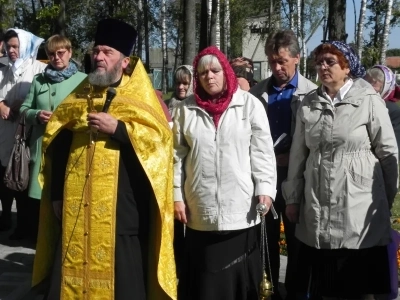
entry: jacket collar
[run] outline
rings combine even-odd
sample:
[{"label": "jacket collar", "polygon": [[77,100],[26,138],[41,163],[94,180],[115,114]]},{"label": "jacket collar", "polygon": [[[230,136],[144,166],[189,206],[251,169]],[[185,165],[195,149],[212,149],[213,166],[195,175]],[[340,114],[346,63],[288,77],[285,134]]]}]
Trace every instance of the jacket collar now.
[{"label": "jacket collar", "polygon": [[[366,96],[376,94],[371,85],[363,79],[359,78],[354,80],[353,84],[340,103],[341,104],[350,104],[355,106],[359,106]],[[314,99],[310,102],[326,103],[332,105],[332,102],[324,98],[322,90],[322,85],[317,89]]]}]

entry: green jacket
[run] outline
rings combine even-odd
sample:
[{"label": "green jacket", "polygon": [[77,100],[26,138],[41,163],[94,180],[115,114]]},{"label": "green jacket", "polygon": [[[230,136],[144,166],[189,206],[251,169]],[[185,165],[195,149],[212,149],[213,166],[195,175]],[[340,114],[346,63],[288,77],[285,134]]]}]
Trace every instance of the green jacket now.
[{"label": "green jacket", "polygon": [[40,170],[42,151],[41,152],[43,135],[45,131],[45,124],[41,124],[37,121],[36,114],[41,110],[53,111],[86,77],[87,75],[81,72],[78,72],[69,78],[59,83],[52,82],[42,74],[36,75],[33,79],[29,93],[21,107],[20,112],[28,109],[26,117],[27,124],[32,125],[32,132],[29,140],[31,157],[30,170],[30,180],[28,190],[28,196],[37,199],[41,199],[42,190],[38,181],[38,175]]}]

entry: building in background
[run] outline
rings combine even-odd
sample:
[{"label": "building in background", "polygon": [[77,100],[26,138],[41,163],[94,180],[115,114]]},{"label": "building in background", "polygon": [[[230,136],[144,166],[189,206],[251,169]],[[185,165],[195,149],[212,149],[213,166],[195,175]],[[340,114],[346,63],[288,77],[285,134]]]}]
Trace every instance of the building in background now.
[{"label": "building in background", "polygon": [[[150,73],[151,80],[154,88],[158,90],[162,90],[162,79],[163,59],[162,48],[150,48],[150,57],[149,61]],[[177,63],[177,66],[179,66],[179,62],[177,62],[175,62],[175,49],[168,49],[167,62],[167,90],[173,89],[173,76],[174,70],[176,66],[174,65]]]},{"label": "building in background", "polygon": [[260,81],[272,75],[269,68],[267,58],[265,54],[264,48],[267,36],[268,30],[267,18],[267,14],[263,14],[255,17],[251,17],[246,19],[246,26],[243,32],[242,45],[242,55],[253,60],[254,64],[254,78],[256,81]]}]

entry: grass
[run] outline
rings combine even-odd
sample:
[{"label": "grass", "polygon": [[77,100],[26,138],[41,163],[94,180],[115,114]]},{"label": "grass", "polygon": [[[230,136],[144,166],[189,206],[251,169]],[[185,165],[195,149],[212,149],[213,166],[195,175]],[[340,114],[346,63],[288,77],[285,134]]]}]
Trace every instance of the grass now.
[{"label": "grass", "polygon": [[163,100],[167,100],[171,98],[172,97],[172,93],[174,92],[171,91],[169,92],[168,92],[165,94],[163,94]]},{"label": "grass", "polygon": [[392,228],[398,231],[400,231],[400,194],[398,193],[395,198],[391,212],[392,212],[392,218],[391,216],[392,222]]}]

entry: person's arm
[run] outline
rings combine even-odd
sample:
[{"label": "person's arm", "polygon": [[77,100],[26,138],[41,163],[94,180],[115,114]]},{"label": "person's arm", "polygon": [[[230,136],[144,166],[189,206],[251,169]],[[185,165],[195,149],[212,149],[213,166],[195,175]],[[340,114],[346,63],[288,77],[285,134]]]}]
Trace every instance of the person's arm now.
[{"label": "person's arm", "polygon": [[289,167],[287,179],[282,183],[282,190],[283,196],[287,205],[292,204],[299,204],[303,200],[304,194],[304,185],[305,181],[303,173],[304,173],[306,161],[309,155],[309,150],[306,145],[305,134],[305,125],[303,115],[303,106],[297,112],[297,113],[295,130],[291,145],[289,161]]},{"label": "person's arm", "polygon": [[111,135],[111,139],[112,139],[122,144],[129,144],[131,143],[126,127],[125,123],[119,120],[118,121],[117,127],[113,135]]},{"label": "person's arm", "polygon": [[379,159],[383,173],[385,187],[389,208],[391,208],[398,189],[398,151],[396,139],[386,106],[377,95],[370,96],[369,111],[370,114],[367,126],[372,147],[373,152]]},{"label": "person's arm", "polygon": [[28,125],[34,125],[39,124],[39,122],[37,118],[37,114],[41,111],[37,109],[36,96],[36,80],[37,76],[35,76],[32,83],[30,87],[30,90],[21,106],[20,110],[20,114],[21,113],[26,110],[26,121]]},{"label": "person's arm", "polygon": [[396,104],[398,103],[391,102],[387,102],[387,105],[389,109],[389,114],[394,131],[397,143],[398,148],[400,148],[400,107]]},{"label": "person's arm", "polygon": [[186,206],[184,202],[185,198],[184,195],[184,184],[185,180],[184,165],[184,161],[189,151],[189,147],[184,136],[182,132],[182,128],[184,121],[184,117],[180,114],[183,109],[183,105],[179,105],[174,111],[173,122],[173,126],[174,152],[174,177],[173,181],[174,195],[174,210],[175,218],[183,223],[187,223],[187,213]]},{"label": "person's arm", "polygon": [[[263,195],[268,196],[272,199],[275,199],[276,195],[277,173],[276,175],[276,162],[272,139],[270,131],[268,119],[266,113],[259,100],[252,96],[254,105],[250,110],[250,118],[252,134],[250,144],[250,156],[252,175],[255,185],[255,195],[258,196]],[[248,99],[245,101],[249,101],[252,99]]]}]

